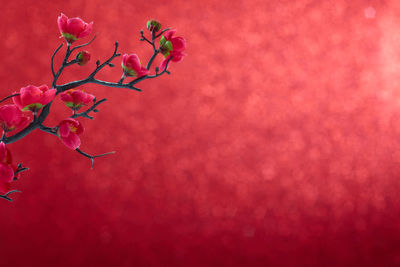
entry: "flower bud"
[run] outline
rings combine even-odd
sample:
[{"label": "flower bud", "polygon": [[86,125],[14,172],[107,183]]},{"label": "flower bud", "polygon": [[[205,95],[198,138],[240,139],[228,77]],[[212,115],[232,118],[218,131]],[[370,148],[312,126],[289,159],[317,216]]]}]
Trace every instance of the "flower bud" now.
[{"label": "flower bud", "polygon": [[149,20],[147,23],[147,29],[151,32],[156,32],[160,30],[161,29],[161,25],[158,21],[154,20]]},{"label": "flower bud", "polygon": [[77,64],[81,66],[85,65],[89,60],[90,62],[91,54],[87,51],[81,51],[77,54],[76,58]]}]

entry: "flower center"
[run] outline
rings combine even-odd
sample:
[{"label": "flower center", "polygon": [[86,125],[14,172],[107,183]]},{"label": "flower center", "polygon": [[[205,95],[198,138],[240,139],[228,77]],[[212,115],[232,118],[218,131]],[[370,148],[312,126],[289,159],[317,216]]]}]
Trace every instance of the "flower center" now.
[{"label": "flower center", "polygon": [[78,128],[73,125],[69,125],[69,128],[71,132],[76,133],[77,129]]}]

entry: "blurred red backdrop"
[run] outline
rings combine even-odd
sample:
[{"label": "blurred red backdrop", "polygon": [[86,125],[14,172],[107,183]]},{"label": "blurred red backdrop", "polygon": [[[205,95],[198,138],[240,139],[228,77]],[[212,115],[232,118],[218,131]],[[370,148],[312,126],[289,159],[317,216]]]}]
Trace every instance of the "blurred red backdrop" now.
[{"label": "blurred red backdrop", "polygon": [[[287,1],[236,0],[170,1],[59,1],[3,0],[0,21],[0,70],[1,98],[28,84],[51,84],[50,57],[60,42],[56,20],[60,12],[94,22],[94,31],[99,36],[90,48],[93,61],[85,67],[73,66],[64,73],[60,83],[82,78],[94,68],[96,59],[104,60],[112,54],[114,41],[119,41],[121,53],[138,53],[145,63],[151,54],[150,46],[138,41],[140,30],[149,18],[157,18],[166,26],[174,27],[188,41],[187,56],[183,62],[171,66],[172,75],[141,83],[142,93],[93,85],[83,87],[100,98],[109,98],[92,120],[82,120],[86,128],[81,147],[86,152],[95,154],[116,150],[117,154],[96,160],[95,169],[90,171],[90,161],[63,146],[56,137],[38,131],[9,146],[16,160],[31,168],[15,186],[24,193],[13,195],[15,202],[0,201],[0,265],[5,266],[400,266],[400,199],[399,195],[400,131],[400,4],[396,1],[315,1],[309,0]],[[47,123],[51,127],[70,113],[58,98]],[[120,59],[116,59],[114,69],[107,68],[98,77],[117,82],[121,75]]]}]

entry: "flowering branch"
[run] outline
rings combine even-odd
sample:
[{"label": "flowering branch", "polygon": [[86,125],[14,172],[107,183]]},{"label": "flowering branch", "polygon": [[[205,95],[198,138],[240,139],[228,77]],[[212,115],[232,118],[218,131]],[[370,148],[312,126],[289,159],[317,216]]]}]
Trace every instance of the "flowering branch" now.
[{"label": "flowering branch", "polygon": [[[10,189],[11,182],[19,179],[20,173],[29,169],[20,164],[16,167],[12,164],[10,151],[6,147],[6,145],[17,141],[36,129],[40,130],[60,138],[63,144],[69,148],[90,159],[92,163],[91,168],[95,167],[93,159],[116,153],[114,151],[97,155],[90,155],[80,149],[80,136],[84,131],[84,126],[76,119],[81,117],[92,119],[91,112],[98,112],[97,107],[108,99],[104,98],[96,102],[96,96],[74,88],[91,83],[109,87],[124,88],[141,92],[135,85],[143,80],[159,77],[165,73],[170,74],[168,70],[170,62],[178,62],[182,60],[186,46],[186,41],[181,37],[173,37],[176,31],[167,28],[158,33],[161,29],[161,24],[154,20],[147,21],[147,28],[151,34],[151,41],[145,36],[142,29],[140,33],[141,39],[151,45],[153,52],[145,67],[141,65],[139,58],[136,54],[124,54],[122,60],[122,76],[118,82],[112,82],[96,79],[96,75],[106,66],[114,67],[113,60],[121,55],[118,51],[118,42],[115,42],[113,54],[102,63],[97,59],[96,67],[87,78],[57,85],[57,81],[66,68],[75,64],[82,66],[88,62],[91,56],[88,51],[79,51],[74,59],[69,59],[73,52],[92,43],[95,39],[96,35],[87,43],[73,47],[72,43],[91,34],[93,22],[87,24],[79,18],[69,18],[62,14],[58,19],[59,29],[67,44],[65,54],[61,64],[56,72],[54,65],[54,59],[63,46],[63,43],[58,46],[51,57],[51,70],[53,75],[52,88],[43,85],[38,87],[31,85],[22,88],[17,92],[0,100],[0,103],[12,98],[14,105],[5,105],[0,107],[0,122],[3,132],[0,142],[0,197],[10,201],[9,194],[20,191]],[[45,126],[44,123],[50,112],[54,99],[58,94],[66,106],[72,109],[72,115],[62,121],[54,127]],[[160,53],[165,57],[159,67],[155,67],[155,74],[150,75],[150,69],[155,59]],[[84,106],[91,106],[84,111],[77,112]],[[21,130],[13,135],[8,134],[15,129]],[[124,82],[127,77],[134,77],[132,81]],[[30,111],[33,116],[28,117],[24,111]],[[156,39],[161,37],[159,46],[156,46]]]}]

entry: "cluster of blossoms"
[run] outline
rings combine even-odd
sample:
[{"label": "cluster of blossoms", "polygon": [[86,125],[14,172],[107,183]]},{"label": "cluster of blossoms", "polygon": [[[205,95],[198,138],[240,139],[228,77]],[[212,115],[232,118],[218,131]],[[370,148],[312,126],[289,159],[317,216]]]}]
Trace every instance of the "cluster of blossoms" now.
[{"label": "cluster of blossoms", "polygon": [[[0,142],[0,197],[11,200],[8,196],[11,192],[11,183],[20,178],[20,172],[28,169],[21,164],[13,165],[11,153],[6,145],[20,139],[34,130],[38,129],[57,136],[65,146],[76,151],[92,160],[97,157],[105,155],[110,153],[92,156],[80,150],[81,141],[79,136],[84,132],[83,124],[76,118],[83,117],[93,119],[88,113],[98,111],[96,107],[107,99],[97,101],[95,96],[83,90],[73,88],[89,83],[93,83],[111,87],[124,88],[140,91],[141,90],[133,86],[141,80],[155,78],[165,73],[169,73],[168,68],[169,62],[180,62],[185,55],[186,43],[185,39],[181,37],[174,37],[176,30],[166,29],[161,31],[161,24],[155,20],[149,20],[146,25],[151,35],[151,39],[146,38],[141,30],[141,41],[147,41],[152,47],[154,52],[147,65],[143,66],[137,54],[123,54],[122,59],[122,78],[116,83],[102,81],[95,78],[96,73],[106,66],[114,67],[111,62],[114,58],[121,55],[117,51],[118,43],[115,44],[114,55],[102,64],[98,60],[96,63],[97,67],[86,79],[75,81],[61,85],[57,85],[57,79],[65,68],[74,64],[83,66],[91,60],[90,52],[83,50],[78,52],[73,60],[68,61],[70,55],[77,49],[90,44],[94,38],[88,43],[71,48],[72,44],[79,39],[89,36],[93,27],[93,22],[87,23],[79,18],[69,18],[62,13],[58,18],[58,28],[67,45],[67,50],[62,64],[57,72],[54,72],[53,59],[63,44],[58,47],[51,59],[51,65],[54,78],[51,88],[47,85],[36,86],[30,85],[22,88],[18,91],[0,101],[1,102],[11,98],[14,103],[0,106],[0,125],[3,132]],[[58,94],[66,106],[72,110],[72,115],[62,120],[54,127],[47,127],[43,123],[50,111],[50,106]],[[155,74],[151,75],[151,66],[158,53],[164,57],[159,66],[155,68]],[[126,77],[134,77],[132,81],[124,83]],[[82,107],[88,107],[85,111],[78,113]],[[159,45],[155,42],[160,37]]]}]

